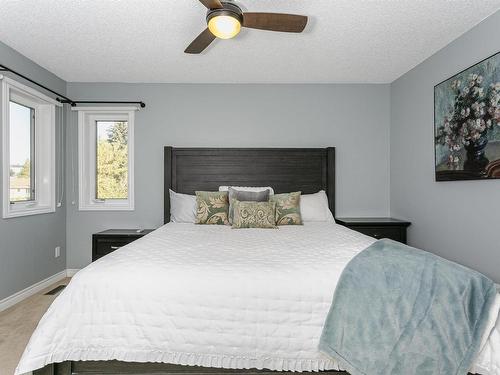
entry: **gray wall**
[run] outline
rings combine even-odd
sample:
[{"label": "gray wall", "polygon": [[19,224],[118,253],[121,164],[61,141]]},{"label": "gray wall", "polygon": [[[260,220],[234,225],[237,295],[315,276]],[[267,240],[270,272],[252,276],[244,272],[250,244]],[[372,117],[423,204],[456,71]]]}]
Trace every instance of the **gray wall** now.
[{"label": "gray wall", "polygon": [[[81,268],[91,261],[91,233],[111,227],[156,227],[162,224],[162,180],[163,146],[264,147],[314,147],[337,146],[337,215],[389,215],[389,138],[390,96],[389,85],[188,85],[166,84],[92,84],[68,83],[68,95],[74,99],[103,99],[144,100],[148,107],[136,114],[135,165],[136,210],[132,212],[81,212],[77,210],[77,198],[68,185],[69,200],[74,200],[76,205],[68,205],[67,216],[68,268]],[[68,183],[71,183],[71,158],[76,162],[76,114],[73,114],[68,133]]]},{"label": "gray wall", "polygon": [[[433,85],[500,49],[499,39],[492,37],[500,34],[500,13],[497,13],[390,85],[210,85],[66,83],[0,42],[0,63],[10,65],[60,91],[75,99],[102,99],[145,100],[148,107],[136,114],[135,160],[136,210],[132,212],[80,212],[77,208],[77,167],[76,113],[69,114],[66,123],[66,192],[67,206],[52,214],[5,220],[0,220],[0,299],[12,294],[65,268],[82,268],[91,260],[91,233],[113,227],[156,227],[162,224],[162,146],[167,145],[179,146],[264,147],[337,147],[337,216],[380,216],[390,214],[412,220],[409,236],[410,243],[477,269],[500,281],[500,242],[495,238],[500,215],[496,205],[500,200],[500,181],[434,182],[433,135]],[[62,246],[62,256],[56,260],[53,256],[54,246]]]},{"label": "gray wall", "polygon": [[[0,219],[0,300],[17,292],[66,268],[66,236],[65,232],[66,222],[66,211],[64,206],[57,209],[57,213],[30,216],[18,218]],[[30,77],[63,94],[66,90],[66,83],[62,80],[4,44],[0,42],[0,64],[4,64]],[[61,255],[58,259],[54,258],[54,250],[55,246],[61,246]],[[64,151],[58,146],[56,153],[58,161],[62,160],[61,155]],[[58,130],[57,135],[58,140],[61,135]],[[23,83],[23,81],[11,76]],[[59,109],[56,113],[59,117]],[[0,184],[0,195],[2,188]]]},{"label": "gray wall", "polygon": [[478,270],[493,278],[496,282],[500,282],[500,180],[453,182],[434,182],[433,109],[433,89],[434,85],[500,50],[500,12],[496,13],[400,78],[391,84],[391,184],[391,213],[396,216],[407,218],[413,222],[409,234],[409,240],[412,245],[432,251],[449,259],[454,260]]}]

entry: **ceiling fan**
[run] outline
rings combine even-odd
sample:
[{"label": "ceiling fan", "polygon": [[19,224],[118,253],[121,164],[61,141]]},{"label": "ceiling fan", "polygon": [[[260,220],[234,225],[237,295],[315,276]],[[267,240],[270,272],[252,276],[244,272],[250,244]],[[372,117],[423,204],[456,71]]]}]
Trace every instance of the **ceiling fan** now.
[{"label": "ceiling fan", "polygon": [[215,38],[228,39],[235,37],[240,31],[242,27],[273,31],[299,33],[303,31],[308,21],[308,17],[301,15],[275,13],[253,12],[243,12],[239,6],[232,2],[217,0],[198,0],[208,9],[206,19],[208,27],[188,46],[184,52],[190,54],[198,54],[208,47]]}]

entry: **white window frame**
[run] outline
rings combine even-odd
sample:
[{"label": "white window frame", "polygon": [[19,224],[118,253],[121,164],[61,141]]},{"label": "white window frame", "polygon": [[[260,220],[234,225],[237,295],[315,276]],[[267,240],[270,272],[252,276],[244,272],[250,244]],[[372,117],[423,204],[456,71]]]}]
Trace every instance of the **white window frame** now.
[{"label": "white window frame", "polygon": [[[71,109],[78,112],[78,136],[79,178],[79,210],[84,211],[134,211],[134,124],[136,107],[75,107]],[[128,199],[96,199],[96,121],[128,121]]]},{"label": "white window frame", "polygon": [[[2,194],[3,218],[11,218],[31,215],[51,213],[56,212],[55,181],[55,149],[56,145],[55,134],[55,106],[62,106],[60,103],[30,87],[29,87],[7,77],[0,76],[2,83],[2,99],[1,103],[2,111]],[[21,104],[35,109],[35,152],[34,156],[35,164],[34,179],[35,195],[33,200],[20,202],[10,202],[10,113],[10,103],[11,99]]]}]

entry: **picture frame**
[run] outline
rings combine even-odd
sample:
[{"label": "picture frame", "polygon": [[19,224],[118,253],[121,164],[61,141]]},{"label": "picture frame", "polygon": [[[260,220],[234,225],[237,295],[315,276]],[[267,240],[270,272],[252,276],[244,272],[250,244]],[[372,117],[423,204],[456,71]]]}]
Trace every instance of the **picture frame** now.
[{"label": "picture frame", "polygon": [[434,86],[434,138],[435,160],[435,181],[499,179],[500,175],[500,51],[490,56],[450,77]]}]

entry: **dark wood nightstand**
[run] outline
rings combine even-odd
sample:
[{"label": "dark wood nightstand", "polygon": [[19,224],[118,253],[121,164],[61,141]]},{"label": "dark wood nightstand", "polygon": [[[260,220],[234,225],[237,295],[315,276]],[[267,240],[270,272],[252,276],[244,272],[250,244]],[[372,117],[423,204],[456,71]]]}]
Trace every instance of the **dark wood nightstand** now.
[{"label": "dark wood nightstand", "polygon": [[336,222],[349,228],[378,239],[383,238],[387,238],[407,244],[407,227],[411,225],[411,222],[390,218],[336,218]]},{"label": "dark wood nightstand", "polygon": [[145,229],[140,232],[134,229],[110,229],[92,235],[92,261],[94,261],[136,240],[153,231],[153,229]]}]

